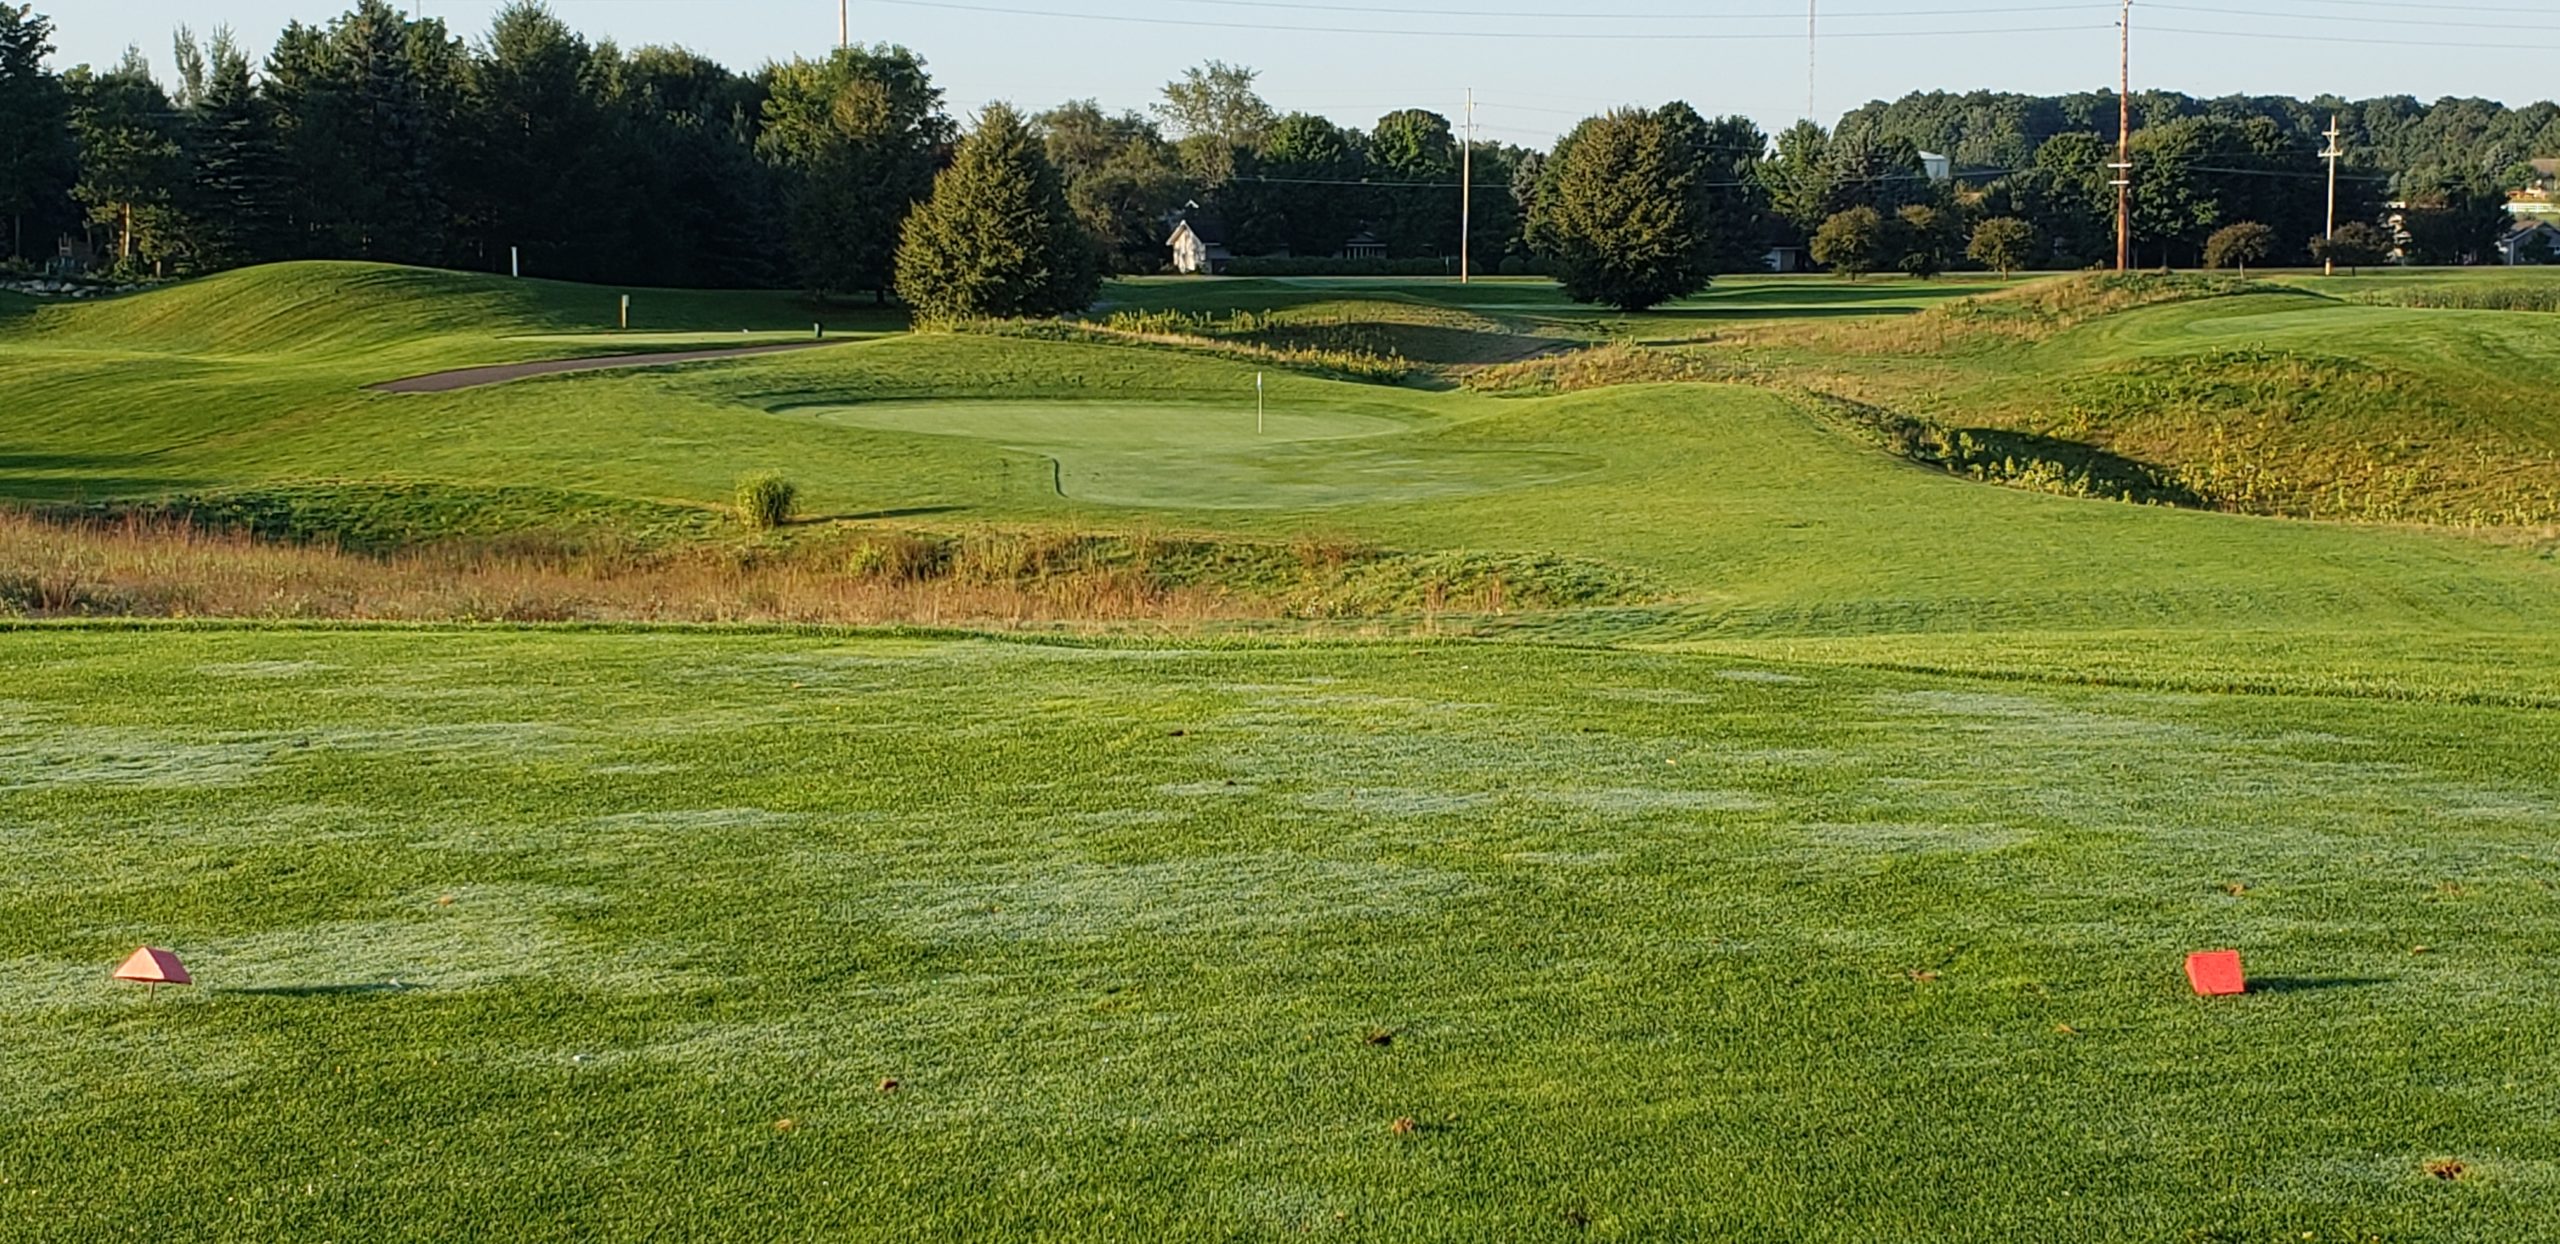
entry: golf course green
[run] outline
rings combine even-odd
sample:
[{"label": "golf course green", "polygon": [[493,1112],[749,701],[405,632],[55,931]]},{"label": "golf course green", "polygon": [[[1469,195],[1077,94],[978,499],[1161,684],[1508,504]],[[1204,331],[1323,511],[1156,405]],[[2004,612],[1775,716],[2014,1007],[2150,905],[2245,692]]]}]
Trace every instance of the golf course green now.
[{"label": "golf course green", "polygon": [[[2469,1240],[2560,1237],[2560,415],[2560,326],[2531,276],[2438,273],[2342,278],[1737,279],[1640,317],[1594,312],[1533,281],[1157,280],[1114,283],[1091,323],[915,333],[889,314],[776,294],[624,291],[334,262],[267,266],[77,306],[1,297],[0,817],[0,1237],[447,1239]],[[820,321],[845,345],[399,394],[381,381],[535,360],[778,343]],[[435,620],[367,606],[361,580],[452,567],[474,595]],[[870,586],[887,606],[818,620],[771,605],[757,573]],[[765,470],[797,485],[799,521],[750,531],[728,509],[739,477]],[[198,983],[148,992],[107,975],[137,945],[176,950]],[[2250,992],[2196,998],[2182,956],[2240,949]],[[1302,609],[1295,582],[1361,570],[1422,581]]]}]

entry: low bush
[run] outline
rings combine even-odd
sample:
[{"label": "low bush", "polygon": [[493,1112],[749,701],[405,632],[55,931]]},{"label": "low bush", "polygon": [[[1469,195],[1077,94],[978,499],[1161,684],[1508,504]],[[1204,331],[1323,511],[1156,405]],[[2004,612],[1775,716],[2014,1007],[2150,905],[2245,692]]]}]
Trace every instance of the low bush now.
[{"label": "low bush", "polygon": [[750,529],[769,530],[787,525],[796,516],[797,486],[780,472],[762,471],[740,477],[735,490],[735,503],[738,519]]}]

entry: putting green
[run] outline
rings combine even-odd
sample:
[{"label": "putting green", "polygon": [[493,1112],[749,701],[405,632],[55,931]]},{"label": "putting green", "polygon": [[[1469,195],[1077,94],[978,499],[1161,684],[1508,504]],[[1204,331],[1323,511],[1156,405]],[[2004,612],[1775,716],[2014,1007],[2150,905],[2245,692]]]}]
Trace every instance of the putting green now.
[{"label": "putting green", "polygon": [[1253,407],[1161,402],[888,401],[847,405],[790,408],[781,415],[892,433],[973,439],[1046,461],[1028,468],[1047,471],[1049,485],[1061,496],[1095,503],[1138,507],[1202,509],[1297,509],[1468,495],[1555,483],[1598,468],[1599,459],[1566,452],[1452,447],[1436,438],[1442,423],[1381,411],[1274,409],[1263,415],[1259,432]]}]

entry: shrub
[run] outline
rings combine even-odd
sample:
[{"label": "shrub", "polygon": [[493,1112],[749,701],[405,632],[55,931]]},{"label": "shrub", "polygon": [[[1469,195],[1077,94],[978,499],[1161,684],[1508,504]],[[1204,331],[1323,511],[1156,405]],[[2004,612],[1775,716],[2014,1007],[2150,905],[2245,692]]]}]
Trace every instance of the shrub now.
[{"label": "shrub", "polygon": [[796,514],[797,485],[777,471],[760,471],[741,477],[736,485],[735,502],[740,521],[752,529],[772,529],[788,524]]}]

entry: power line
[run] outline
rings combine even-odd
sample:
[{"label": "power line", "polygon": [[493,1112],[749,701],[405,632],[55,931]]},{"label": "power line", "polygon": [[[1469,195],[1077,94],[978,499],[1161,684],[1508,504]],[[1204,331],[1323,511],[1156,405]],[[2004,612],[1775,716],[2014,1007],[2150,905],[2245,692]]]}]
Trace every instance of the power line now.
[{"label": "power line", "polygon": [[[2431,15],[2442,11],[2527,14],[2549,16],[2551,11],[2548,6],[2517,6],[2470,3],[2442,3],[2437,0],[2290,0],[2295,3],[2359,8],[2414,9]],[[2306,14],[2289,14],[2284,16],[2318,16]]]},{"label": "power line", "polygon": [[[1192,3],[1220,7],[1480,19],[1690,22],[1723,21],[1793,21],[1792,12],[1718,13],[1613,12],[1474,10],[1347,4],[1309,3],[1302,0],[1188,0]],[[2106,4],[2092,0],[2078,3],[1986,6],[1916,10],[1856,10],[1833,12],[1832,17],[1904,18],[2023,14],[2050,14],[2069,9],[2103,9]]]},{"label": "power line", "polygon": [[[2461,21],[2432,16],[2422,19],[2331,14],[2311,14],[2160,2],[2156,0],[2146,0],[2148,8],[2237,17],[2259,17],[2368,25],[2405,25],[2421,19],[2429,27],[2560,32],[2560,25],[2524,25],[2509,21]],[[2287,31],[2282,37],[2289,38],[2299,37]]]},{"label": "power line", "polygon": [[[1796,34],[1747,32],[1710,34],[1686,33],[1515,32],[1337,27],[1213,21],[1192,19],[1063,12],[990,5],[949,3],[939,0],[873,0],[877,3],[917,8],[1014,16],[1161,26],[1316,34],[1341,34],[1377,37],[1458,38],[1552,41],[1666,41],[1701,42],[1793,40]],[[2104,28],[2084,25],[1893,31],[1857,31],[1833,33],[1832,38],[1868,38],[1975,37],[1991,35],[2075,33]]]},{"label": "power line", "polygon": [[2230,30],[2207,30],[2154,25],[2145,28],[2153,32],[2219,38],[2236,38],[2381,46],[2454,48],[2472,51],[2560,51],[2560,44],[2501,43],[2489,48],[2478,42],[2436,41],[2390,38],[2322,35],[2280,32]]}]

